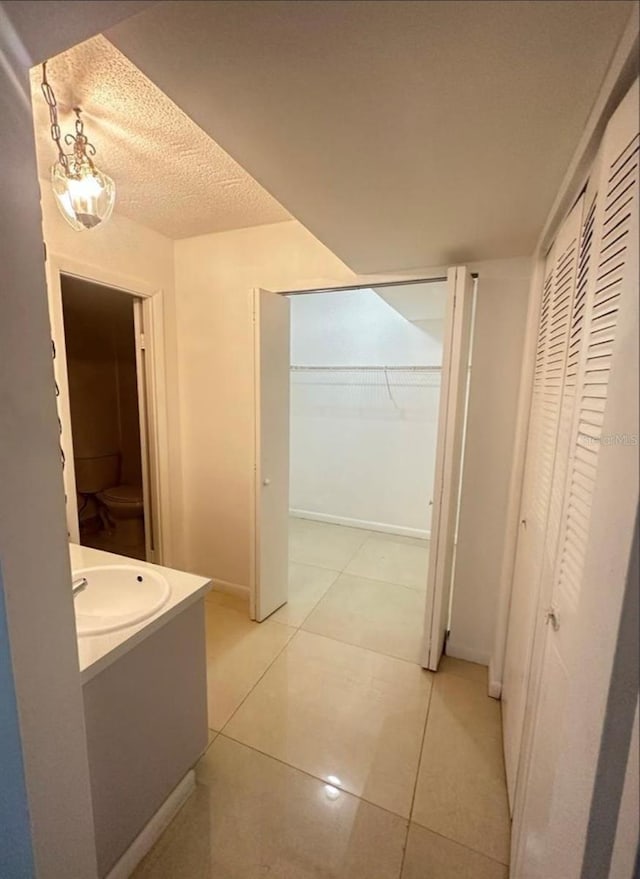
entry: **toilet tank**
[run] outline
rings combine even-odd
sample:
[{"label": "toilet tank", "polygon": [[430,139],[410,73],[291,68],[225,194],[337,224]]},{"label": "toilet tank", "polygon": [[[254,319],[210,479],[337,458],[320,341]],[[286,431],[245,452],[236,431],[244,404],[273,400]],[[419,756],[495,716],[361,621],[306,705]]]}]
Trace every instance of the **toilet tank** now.
[{"label": "toilet tank", "polygon": [[115,485],[119,484],[120,456],[117,452],[113,454],[96,457],[77,457],[74,460],[75,465],[76,491],[82,494],[93,494]]}]

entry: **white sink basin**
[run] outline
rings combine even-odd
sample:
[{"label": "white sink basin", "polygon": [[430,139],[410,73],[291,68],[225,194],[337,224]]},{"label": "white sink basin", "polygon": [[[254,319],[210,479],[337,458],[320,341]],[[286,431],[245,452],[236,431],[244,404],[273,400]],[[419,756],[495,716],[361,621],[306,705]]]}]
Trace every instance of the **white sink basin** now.
[{"label": "white sink basin", "polygon": [[131,565],[80,568],[73,572],[73,581],[83,577],[87,579],[87,587],[73,595],[78,636],[94,635],[113,631],[136,624],[152,616],[168,601],[171,591],[168,581],[159,573],[150,569]]}]

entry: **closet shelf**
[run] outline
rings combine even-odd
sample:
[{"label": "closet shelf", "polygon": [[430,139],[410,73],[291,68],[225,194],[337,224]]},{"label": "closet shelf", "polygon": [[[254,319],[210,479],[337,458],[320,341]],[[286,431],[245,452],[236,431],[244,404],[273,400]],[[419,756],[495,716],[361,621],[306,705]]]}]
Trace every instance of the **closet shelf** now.
[{"label": "closet shelf", "polygon": [[377,388],[384,388],[385,395],[397,409],[401,408],[391,389],[404,388],[405,406],[408,391],[419,389],[440,388],[442,367],[427,365],[408,366],[398,365],[389,366],[381,365],[357,365],[347,366],[337,365],[325,366],[303,365],[290,365],[290,372],[298,378],[292,379],[294,386],[319,389],[334,388],[348,389],[350,393],[357,390],[370,396],[373,392],[375,400],[378,393]]},{"label": "closet shelf", "polygon": [[381,365],[372,365],[362,366],[358,365],[346,366],[335,366],[291,365],[289,369],[293,372],[354,372],[358,371],[367,372],[377,371],[412,372],[441,372],[441,366],[431,366],[427,365],[413,366],[409,366],[395,365],[391,366]]}]

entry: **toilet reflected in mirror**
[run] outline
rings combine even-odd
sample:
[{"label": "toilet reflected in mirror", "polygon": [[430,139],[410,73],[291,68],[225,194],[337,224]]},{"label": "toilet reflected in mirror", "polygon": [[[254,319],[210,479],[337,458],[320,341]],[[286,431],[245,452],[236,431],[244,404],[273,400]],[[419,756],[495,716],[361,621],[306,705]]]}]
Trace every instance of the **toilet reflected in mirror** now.
[{"label": "toilet reflected in mirror", "polygon": [[61,279],[64,328],[80,544],[140,559],[147,558],[148,541],[146,533],[141,432],[145,430],[145,419],[141,419],[134,312],[137,300],[128,293],[64,274]]}]

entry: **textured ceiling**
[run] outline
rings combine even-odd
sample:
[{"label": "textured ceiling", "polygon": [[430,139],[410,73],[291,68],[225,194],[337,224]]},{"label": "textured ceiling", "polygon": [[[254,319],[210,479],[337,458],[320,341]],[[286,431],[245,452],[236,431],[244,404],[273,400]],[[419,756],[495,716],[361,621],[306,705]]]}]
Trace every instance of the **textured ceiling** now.
[{"label": "textured ceiling", "polygon": [[[291,219],[286,210],[103,36],[97,36],[52,59],[47,66],[48,78],[54,89],[60,108],[60,123],[64,134],[73,130],[73,105],[82,107],[86,133],[96,148],[95,164],[116,180],[118,212],[174,239]],[[54,146],[49,137],[48,111],[40,90],[41,70],[36,67],[32,72],[37,147],[41,176],[45,176],[56,155]]]},{"label": "textured ceiling", "polygon": [[170,0],[155,5],[109,30],[107,36],[314,234],[355,272],[372,273],[531,254],[581,135],[620,35],[636,3],[613,0],[432,0],[428,2],[340,0],[195,2]]}]

